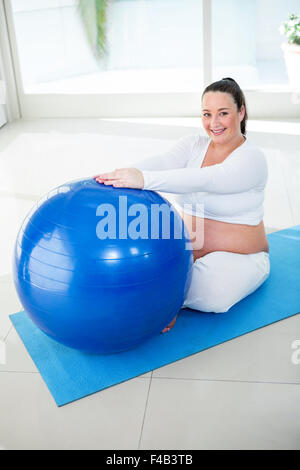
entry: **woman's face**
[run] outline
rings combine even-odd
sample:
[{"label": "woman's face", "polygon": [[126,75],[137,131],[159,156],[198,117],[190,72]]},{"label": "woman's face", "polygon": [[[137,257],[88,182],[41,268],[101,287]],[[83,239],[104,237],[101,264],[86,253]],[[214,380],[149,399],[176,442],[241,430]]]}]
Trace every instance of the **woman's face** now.
[{"label": "woman's face", "polygon": [[228,93],[216,91],[218,92],[208,92],[203,96],[202,105],[202,123],[207,133],[213,142],[220,144],[228,143],[231,139],[236,138],[242,135],[241,133],[240,124],[245,115],[245,109],[243,105],[239,112],[237,106],[235,103],[232,96]]}]

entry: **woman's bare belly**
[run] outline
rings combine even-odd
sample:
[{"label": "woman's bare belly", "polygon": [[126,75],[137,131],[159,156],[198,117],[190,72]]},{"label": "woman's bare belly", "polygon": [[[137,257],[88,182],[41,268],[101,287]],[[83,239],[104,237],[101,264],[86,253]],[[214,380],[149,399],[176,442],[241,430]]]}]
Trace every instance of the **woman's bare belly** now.
[{"label": "woman's bare belly", "polygon": [[235,253],[248,254],[264,251],[269,252],[269,246],[264,227],[263,220],[259,225],[255,226],[233,224],[197,217],[181,212],[180,213],[188,230],[192,244],[194,259],[199,258],[211,252],[218,251],[226,251]]}]

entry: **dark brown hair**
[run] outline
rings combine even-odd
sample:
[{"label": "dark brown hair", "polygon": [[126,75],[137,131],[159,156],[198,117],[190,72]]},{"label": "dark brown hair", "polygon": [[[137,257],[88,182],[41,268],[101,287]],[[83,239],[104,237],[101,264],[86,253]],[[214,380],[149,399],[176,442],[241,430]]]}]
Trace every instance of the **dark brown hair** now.
[{"label": "dark brown hair", "polygon": [[202,95],[202,99],[207,92],[218,92],[216,91],[227,93],[231,95],[236,105],[237,105],[238,111],[240,111],[243,105],[245,108],[245,116],[241,124],[241,132],[244,136],[246,133],[246,127],[248,116],[246,102],[244,94],[240,87],[234,79],[227,77],[213,83],[206,87]]}]

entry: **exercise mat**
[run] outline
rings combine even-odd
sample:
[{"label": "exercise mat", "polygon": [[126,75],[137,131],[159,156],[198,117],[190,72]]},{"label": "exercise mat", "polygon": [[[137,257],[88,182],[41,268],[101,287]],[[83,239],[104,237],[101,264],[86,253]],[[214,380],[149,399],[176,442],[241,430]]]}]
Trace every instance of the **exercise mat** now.
[{"label": "exercise mat", "polygon": [[37,328],[24,311],[9,316],[11,320],[58,406],[66,404],[166,365],[222,343],[289,317],[300,312],[300,225],[268,235],[270,250],[271,274],[265,283],[253,293],[232,307],[228,312],[219,314],[198,312],[190,309],[182,309],[174,327],[167,334],[159,334],[136,348],[125,352],[107,355],[96,355],[86,354],[66,347],[51,339]]}]

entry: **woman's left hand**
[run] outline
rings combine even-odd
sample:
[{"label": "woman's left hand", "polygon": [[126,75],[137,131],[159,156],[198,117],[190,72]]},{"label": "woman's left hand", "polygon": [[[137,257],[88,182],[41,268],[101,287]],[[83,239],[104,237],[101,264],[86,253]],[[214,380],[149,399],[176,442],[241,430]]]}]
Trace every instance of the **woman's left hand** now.
[{"label": "woman's left hand", "polygon": [[144,189],[144,180],[143,175],[141,171],[135,168],[120,168],[112,172],[106,173],[101,174],[94,177],[94,178],[98,183],[102,183],[106,185],[111,185],[117,188],[125,188]]}]

